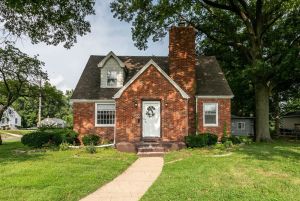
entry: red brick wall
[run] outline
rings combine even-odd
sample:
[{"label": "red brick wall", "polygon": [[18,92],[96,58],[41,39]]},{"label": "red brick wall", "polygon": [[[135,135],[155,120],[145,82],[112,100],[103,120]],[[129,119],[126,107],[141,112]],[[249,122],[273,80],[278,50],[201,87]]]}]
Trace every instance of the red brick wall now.
[{"label": "red brick wall", "polygon": [[79,139],[81,139],[83,135],[88,134],[96,134],[102,137],[102,139],[113,141],[114,129],[114,127],[95,127],[95,103],[82,103],[76,102],[74,103],[73,104],[73,126],[75,131],[79,133]]},{"label": "red brick wall", "polygon": [[187,100],[182,98],[180,94],[176,89],[154,66],[150,66],[124,91],[120,98],[116,99],[117,118],[116,133],[116,142],[140,142],[142,135],[142,100],[160,100],[161,104],[161,134],[163,141],[183,141],[184,136],[187,134]]},{"label": "red brick wall", "polygon": [[[219,138],[223,135],[225,123],[226,124],[227,132],[229,135],[231,131],[231,99],[200,99],[199,97],[198,102],[198,131],[202,133],[203,132],[208,132],[218,134]],[[203,103],[218,103],[218,126],[216,127],[204,127],[203,122]]]},{"label": "red brick wall", "polygon": [[169,34],[169,63],[170,77],[178,83],[180,87],[188,93],[191,98],[189,100],[189,133],[195,133],[195,101],[194,97],[196,88],[196,79],[195,66],[196,62],[195,41],[195,31],[193,27],[171,27]]}]

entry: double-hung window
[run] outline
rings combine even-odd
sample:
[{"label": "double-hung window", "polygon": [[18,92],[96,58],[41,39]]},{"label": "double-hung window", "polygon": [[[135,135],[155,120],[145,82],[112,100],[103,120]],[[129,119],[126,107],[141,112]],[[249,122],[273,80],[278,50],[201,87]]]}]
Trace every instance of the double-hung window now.
[{"label": "double-hung window", "polygon": [[216,103],[204,103],[203,106],[203,122],[204,126],[218,126],[218,104]]},{"label": "double-hung window", "polygon": [[118,74],[117,76],[117,71],[108,71],[107,74],[107,86],[110,87],[117,87],[117,86],[118,78],[117,80]]},{"label": "double-hung window", "polygon": [[245,130],[245,122],[238,122],[237,126],[238,128],[238,130]]},{"label": "double-hung window", "polygon": [[96,103],[96,117],[95,122],[96,120],[96,126],[105,127],[111,127],[115,125],[115,104],[113,103]]}]

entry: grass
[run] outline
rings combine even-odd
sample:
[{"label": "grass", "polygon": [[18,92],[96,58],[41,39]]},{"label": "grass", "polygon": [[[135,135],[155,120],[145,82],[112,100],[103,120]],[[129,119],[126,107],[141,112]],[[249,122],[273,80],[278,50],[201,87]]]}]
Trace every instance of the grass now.
[{"label": "grass", "polygon": [[15,134],[24,135],[32,132],[34,130],[0,130],[0,134],[11,133],[11,134]]},{"label": "grass", "polygon": [[98,188],[114,178],[122,172],[132,163],[136,160],[136,155],[121,153],[113,149],[98,149],[96,154],[88,154],[84,149],[78,150],[59,151],[31,150],[23,145],[19,142],[7,142],[0,146],[0,185],[1,187],[0,200],[13,201],[22,200],[31,201],[52,201],[77,200],[94,191]]},{"label": "grass", "polygon": [[162,172],[160,176],[142,199],[143,201],[154,200],[220,200],[262,200],[266,201],[270,200],[287,200],[291,201],[300,199],[300,142],[290,142],[278,141],[270,144],[266,143],[247,145],[228,151],[224,151],[206,148],[202,149],[189,149],[168,153],[165,157],[165,164]]}]

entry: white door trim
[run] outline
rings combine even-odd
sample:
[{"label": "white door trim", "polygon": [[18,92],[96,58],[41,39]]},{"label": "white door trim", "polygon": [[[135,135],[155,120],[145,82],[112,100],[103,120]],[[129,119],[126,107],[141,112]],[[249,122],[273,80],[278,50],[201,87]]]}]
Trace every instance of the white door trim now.
[{"label": "white door trim", "polygon": [[[161,137],[161,102],[159,101],[142,101],[142,137]],[[146,107],[148,108],[149,106],[153,106],[154,110],[154,116],[150,117],[146,115]]]}]

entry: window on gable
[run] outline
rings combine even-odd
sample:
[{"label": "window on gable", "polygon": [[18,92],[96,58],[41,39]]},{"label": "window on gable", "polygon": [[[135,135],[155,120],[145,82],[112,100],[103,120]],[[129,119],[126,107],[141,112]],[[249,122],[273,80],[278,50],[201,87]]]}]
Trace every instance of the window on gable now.
[{"label": "window on gable", "polygon": [[118,78],[117,74],[117,71],[108,71],[107,74],[107,86],[112,87],[117,87],[117,79],[118,81],[117,76]]},{"label": "window on gable", "polygon": [[237,126],[238,130],[245,130],[245,122],[238,122]]},{"label": "window on gable", "polygon": [[96,106],[96,125],[99,126],[114,126],[115,122],[115,104],[113,103],[97,103]]},{"label": "window on gable", "polygon": [[218,104],[216,103],[204,103],[203,106],[203,111],[204,119],[203,117],[204,125],[205,126],[218,126]]}]

